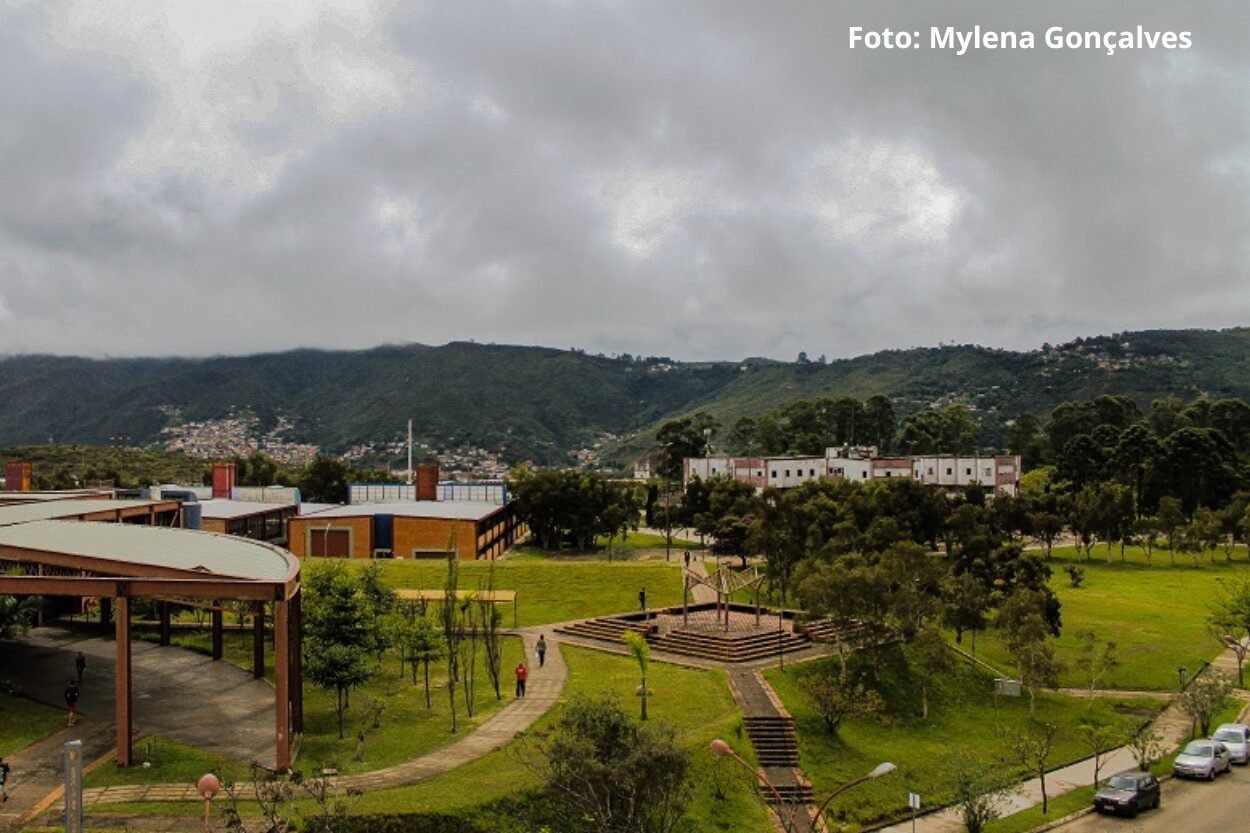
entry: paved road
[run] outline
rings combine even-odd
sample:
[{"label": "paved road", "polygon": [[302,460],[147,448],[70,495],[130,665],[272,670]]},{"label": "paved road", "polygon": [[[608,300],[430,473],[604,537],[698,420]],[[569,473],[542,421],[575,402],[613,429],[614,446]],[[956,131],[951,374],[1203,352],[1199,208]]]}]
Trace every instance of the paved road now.
[{"label": "paved road", "polygon": [[1062,833],[1172,833],[1179,830],[1217,831],[1224,833],[1246,830],[1250,809],[1250,772],[1244,767],[1234,767],[1233,774],[1222,776],[1213,783],[1173,779],[1164,783],[1160,809],[1147,811],[1135,819],[1090,814],[1056,829]]}]

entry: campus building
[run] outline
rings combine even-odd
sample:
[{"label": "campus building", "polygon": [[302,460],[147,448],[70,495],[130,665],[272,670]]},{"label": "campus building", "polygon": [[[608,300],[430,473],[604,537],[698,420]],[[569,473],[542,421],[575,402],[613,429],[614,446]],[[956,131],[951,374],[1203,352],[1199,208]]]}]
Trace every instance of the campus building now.
[{"label": "campus building", "polygon": [[[117,499],[104,495],[19,492],[0,494],[0,595],[45,597],[39,619],[98,605],[102,625],[112,625],[116,645],[115,709],[117,764],[128,767],[133,760],[135,696],[132,675],[132,606],[135,599],[156,602],[160,645],[170,645],[171,617],[177,607],[208,608],[211,616],[213,660],[223,657],[223,601],[245,602],[253,608],[253,675],[258,679],[265,675],[267,638],[266,618],[271,616],[274,651],[275,761],[278,770],[288,770],[303,725],[300,564],[289,552],[263,542],[183,529],[183,502],[172,499]],[[186,709],[203,709],[205,704],[188,695]]]},{"label": "campus building", "polygon": [[831,446],[822,457],[781,456],[777,457],[741,457],[719,456],[685,459],[683,469],[683,482],[688,483],[693,478],[730,477],[758,488],[793,488],[813,480],[847,480],[859,482],[890,479],[912,479],[954,491],[977,483],[991,490],[994,495],[1017,495],[1022,471],[1020,456],[1009,455],[879,455],[875,447],[844,448]]},{"label": "campus building", "polygon": [[341,506],[288,519],[290,551],[300,557],[371,558],[445,558],[451,546],[461,559],[496,558],[513,545],[526,531],[509,506],[486,502],[416,500]]}]

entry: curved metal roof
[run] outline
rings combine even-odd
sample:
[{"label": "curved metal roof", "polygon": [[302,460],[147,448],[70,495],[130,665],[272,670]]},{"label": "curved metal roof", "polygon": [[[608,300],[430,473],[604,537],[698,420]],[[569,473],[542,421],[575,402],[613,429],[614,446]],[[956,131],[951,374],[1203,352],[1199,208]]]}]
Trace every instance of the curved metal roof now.
[{"label": "curved metal roof", "polygon": [[272,582],[285,582],[298,573],[299,565],[295,557],[265,543],[237,537],[175,528],[128,524],[49,520],[40,520],[0,527],[0,549],[7,547],[113,562],[119,564],[119,574],[127,575],[123,565],[152,569],[181,571],[205,577],[215,576]]},{"label": "curved metal roof", "polygon": [[0,526],[57,518],[69,518],[101,512],[114,512],[129,509],[148,507],[160,503],[148,500],[84,499],[51,500],[0,506]]}]

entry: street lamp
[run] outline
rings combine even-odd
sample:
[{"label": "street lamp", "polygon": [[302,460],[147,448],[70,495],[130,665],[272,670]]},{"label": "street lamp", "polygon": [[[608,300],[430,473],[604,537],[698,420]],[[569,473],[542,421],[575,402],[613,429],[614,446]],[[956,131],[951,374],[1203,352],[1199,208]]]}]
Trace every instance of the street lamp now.
[{"label": "street lamp", "polygon": [[868,773],[844,784],[836,789],[820,805],[813,817],[813,827],[819,821],[824,822],[825,829],[829,826],[823,816],[824,811],[834,797],[857,785],[883,776],[895,771],[898,767],[890,762],[882,762]]},{"label": "street lamp", "polygon": [[210,833],[211,829],[210,822],[211,802],[221,789],[221,783],[216,775],[209,773],[204,775],[199,779],[196,789],[204,800],[204,808],[203,829],[204,833]]},{"label": "street lamp", "polygon": [[[716,739],[711,742],[711,751],[718,756],[732,758],[763,782],[772,792],[778,805],[775,813],[783,828],[788,830],[792,827],[781,814],[781,808],[785,803],[779,791],[762,770],[757,770],[741,757],[723,740]],[[842,785],[833,791],[821,804],[812,818],[813,826],[818,820],[823,822],[823,812],[833,798],[851,788],[865,782],[894,772],[897,768],[893,763],[883,762],[868,773]]]},{"label": "street lamp", "polygon": [[737,762],[765,784],[771,791],[777,803],[777,807],[774,811],[783,828],[788,830],[792,827],[781,814],[781,809],[785,803],[779,791],[763,770],[756,770],[753,766],[740,756],[723,740],[718,738],[713,740],[710,745],[712,752],[719,757],[728,757]]}]

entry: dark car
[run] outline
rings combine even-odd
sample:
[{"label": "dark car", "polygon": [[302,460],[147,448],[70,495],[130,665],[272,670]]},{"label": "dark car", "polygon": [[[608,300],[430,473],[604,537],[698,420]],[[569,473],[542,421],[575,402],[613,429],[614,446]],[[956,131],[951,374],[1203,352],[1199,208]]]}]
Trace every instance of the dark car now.
[{"label": "dark car", "polygon": [[1160,784],[1152,773],[1130,770],[1112,776],[1096,794],[1093,803],[1094,809],[1099,812],[1108,812],[1136,816],[1140,810],[1160,807]]}]

